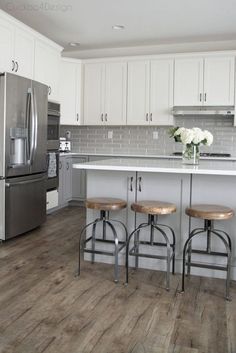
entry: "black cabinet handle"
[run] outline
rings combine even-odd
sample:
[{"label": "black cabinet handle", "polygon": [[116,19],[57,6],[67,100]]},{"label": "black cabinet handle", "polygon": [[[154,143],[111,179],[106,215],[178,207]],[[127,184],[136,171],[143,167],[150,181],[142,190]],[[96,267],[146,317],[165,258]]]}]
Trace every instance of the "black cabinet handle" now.
[{"label": "black cabinet handle", "polygon": [[138,189],[140,193],[142,190],[142,177],[139,177],[138,180]]},{"label": "black cabinet handle", "polygon": [[131,177],[130,180],[130,190],[132,193],[133,189],[133,177]]},{"label": "black cabinet handle", "polygon": [[18,71],[19,66],[17,61],[15,62],[16,66],[15,72],[19,72]]},{"label": "black cabinet handle", "polygon": [[16,70],[15,69],[15,62],[16,61],[12,60],[12,71]]}]

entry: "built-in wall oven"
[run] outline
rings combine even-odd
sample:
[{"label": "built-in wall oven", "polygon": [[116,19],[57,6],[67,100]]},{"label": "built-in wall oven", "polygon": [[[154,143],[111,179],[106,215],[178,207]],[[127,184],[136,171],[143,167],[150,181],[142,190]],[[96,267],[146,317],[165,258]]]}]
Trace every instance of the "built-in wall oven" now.
[{"label": "built-in wall oven", "polygon": [[47,191],[49,191],[57,189],[59,184],[59,157],[60,135],[60,104],[52,102],[48,102],[48,117],[47,140],[47,162],[48,160],[47,167],[48,165],[47,172],[48,176],[47,183]]}]

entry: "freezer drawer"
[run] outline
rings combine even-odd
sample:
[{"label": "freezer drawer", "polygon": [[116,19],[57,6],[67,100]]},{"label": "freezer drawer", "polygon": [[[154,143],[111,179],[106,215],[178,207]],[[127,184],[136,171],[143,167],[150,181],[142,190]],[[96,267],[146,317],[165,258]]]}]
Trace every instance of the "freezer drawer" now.
[{"label": "freezer drawer", "polygon": [[30,176],[25,177],[9,179],[6,180],[5,189],[5,229],[6,239],[12,238],[35,228],[43,223],[46,219],[46,174]]}]

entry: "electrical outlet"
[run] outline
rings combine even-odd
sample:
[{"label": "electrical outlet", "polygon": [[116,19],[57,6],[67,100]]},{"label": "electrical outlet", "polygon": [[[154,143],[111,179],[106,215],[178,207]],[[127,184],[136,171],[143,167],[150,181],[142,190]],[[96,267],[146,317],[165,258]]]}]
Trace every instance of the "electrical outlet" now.
[{"label": "electrical outlet", "polygon": [[157,141],[158,137],[158,131],[153,131],[153,139],[156,139]]},{"label": "electrical outlet", "polygon": [[108,131],[108,139],[112,139],[113,137],[113,131],[111,130],[112,131]]}]

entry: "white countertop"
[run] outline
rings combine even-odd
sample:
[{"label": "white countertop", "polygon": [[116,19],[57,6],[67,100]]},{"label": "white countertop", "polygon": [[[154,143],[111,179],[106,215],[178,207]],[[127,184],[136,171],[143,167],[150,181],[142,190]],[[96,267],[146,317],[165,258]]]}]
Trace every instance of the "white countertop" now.
[{"label": "white countertop", "polygon": [[[119,154],[99,153],[79,152],[60,152],[60,156],[90,156],[105,157],[132,158],[137,158],[156,159],[154,158],[161,159],[170,159],[179,160],[183,158],[181,156],[167,155],[141,155],[123,154]],[[199,159],[204,160],[225,161],[236,161],[236,156],[232,156],[230,157],[202,157]]]},{"label": "white countertop", "polygon": [[147,172],[170,173],[193,174],[220,175],[229,175],[236,176],[236,163],[232,161],[217,161],[201,160],[199,166],[187,165],[182,164],[182,161],[174,159],[173,160],[159,159],[149,159],[119,158],[114,159],[109,159],[78,164],[73,164],[73,168],[79,169],[92,170],[120,171]]}]

